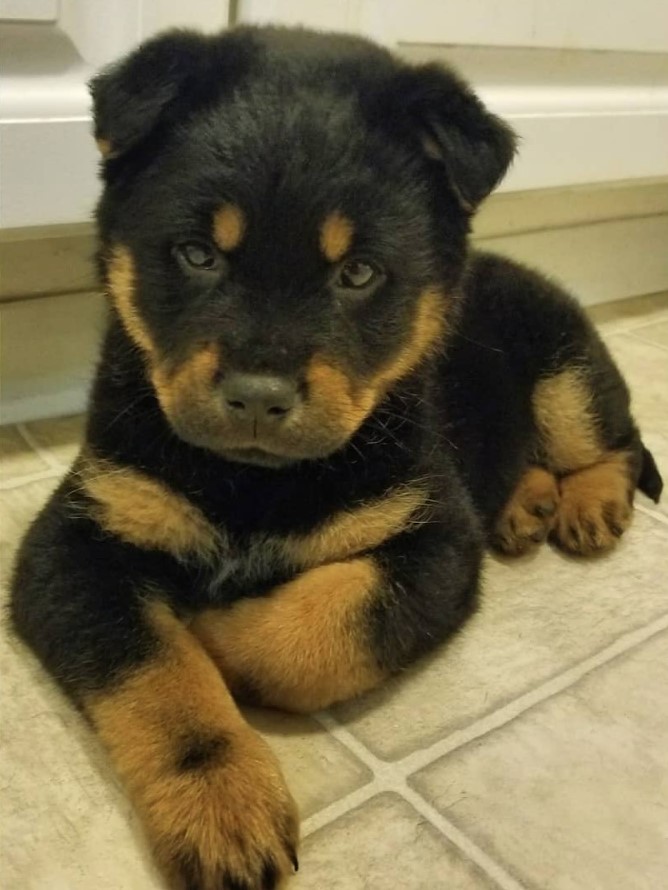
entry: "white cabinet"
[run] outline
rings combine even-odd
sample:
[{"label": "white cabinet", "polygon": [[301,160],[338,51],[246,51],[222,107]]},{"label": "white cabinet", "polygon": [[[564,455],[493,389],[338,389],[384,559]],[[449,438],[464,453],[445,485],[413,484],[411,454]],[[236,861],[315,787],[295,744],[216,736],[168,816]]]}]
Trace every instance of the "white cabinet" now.
[{"label": "white cabinet", "polygon": [[2,66],[0,84],[0,227],[11,228],[80,222],[90,219],[98,187],[96,180],[97,157],[91,134],[90,105],[86,84],[96,69],[133,47],[142,39],[162,29],[177,25],[216,30],[228,24],[228,0],[89,0],[0,0],[0,57]]},{"label": "white cabinet", "polygon": [[521,157],[501,187],[510,191],[668,176],[668,1],[659,0],[453,0],[187,0],[0,0],[0,163],[1,167],[0,228],[89,221],[97,190],[95,150],[90,135],[90,110],[86,83],[93,71],[156,31],[174,25],[189,25],[213,32],[230,21],[295,24],[367,34],[412,60],[439,59],[453,63],[471,80],[488,104],[512,123],[521,137]]},{"label": "white cabinet", "polygon": [[519,0],[334,0],[324,3],[301,0],[239,0],[238,18],[247,22],[279,22],[354,31],[371,36],[413,60],[439,59],[454,64],[471,80],[490,107],[510,121],[521,136],[521,158],[503,184],[501,190],[520,190],[668,176],[668,3],[664,0]]}]

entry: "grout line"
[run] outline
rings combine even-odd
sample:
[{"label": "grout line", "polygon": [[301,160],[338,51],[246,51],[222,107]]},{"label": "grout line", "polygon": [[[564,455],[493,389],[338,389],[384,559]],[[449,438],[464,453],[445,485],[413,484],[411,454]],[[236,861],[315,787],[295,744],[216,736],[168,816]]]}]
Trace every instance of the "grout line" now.
[{"label": "grout line", "polygon": [[438,811],[417,792],[407,785],[405,773],[400,764],[382,761],[378,758],[345,727],[326,711],[313,716],[334,737],[375,773],[374,781],[322,810],[305,822],[303,834],[307,836],[342,815],[365,802],[377,793],[391,791],[401,796],[421,815],[447,838],[466,858],[474,863],[503,890],[523,890],[522,886],[496,861]]},{"label": "grout line", "polygon": [[12,477],[6,480],[0,481],[0,491],[6,491],[15,489],[34,482],[54,478],[58,478],[64,474],[65,468],[61,466],[20,476]]},{"label": "grout line", "polygon": [[[661,324],[668,321],[668,311],[662,308],[656,311],[655,317],[648,321],[647,317],[623,319],[598,322],[592,321],[600,336],[606,339],[617,336],[626,334],[633,335],[634,332],[645,327],[649,327],[655,324]],[[619,328],[614,326],[619,324]]]},{"label": "grout line", "polygon": [[486,735],[518,717],[534,706],[541,703],[566,690],[592,671],[650,638],[659,632],[668,628],[668,613],[649,624],[623,635],[606,647],[488,715],[461,729],[455,731],[427,748],[413,752],[398,762],[405,775],[410,775],[448,753]]},{"label": "grout line", "polygon": [[17,423],[16,429],[28,445],[47,465],[53,469],[62,469],[62,465],[55,459],[49,451],[41,446],[24,423]]},{"label": "grout line", "polygon": [[[646,338],[639,335],[638,331],[640,331],[644,328],[640,327],[628,332],[628,334],[632,339],[644,344],[655,347],[661,351],[668,352],[668,346]],[[646,325],[645,327],[650,327],[653,325]]]},{"label": "grout line", "polygon": [[302,822],[300,829],[301,838],[305,838],[319,830],[352,810],[357,808],[365,803],[371,798],[385,790],[385,785],[374,779],[362,787],[335,801],[312,815]]},{"label": "grout line", "polygon": [[439,830],[468,858],[476,864],[505,890],[521,890],[521,885],[499,864],[435,809],[417,792],[407,784],[407,779],[416,772],[455,750],[494,731],[520,716],[534,706],[544,702],[572,686],[592,671],[604,665],[668,628],[668,613],[647,625],[625,634],[613,643],[555,677],[463,729],[457,730],[427,748],[413,752],[398,761],[383,761],[374,754],[329,712],[321,712],[311,716],[359,760],[373,771],[375,779],[312,815],[303,824],[303,836],[306,837],[383,791],[394,791],[400,794]]},{"label": "grout line", "polygon": [[495,881],[502,890],[524,890],[524,888],[506,869],[490,856],[469,837],[452,823],[430,804],[418,793],[404,783],[403,795],[408,802],[446,837],[471,861]]},{"label": "grout line", "polygon": [[668,524],[668,516],[667,516],[654,508],[646,506],[643,504],[638,504],[637,501],[634,505],[634,509],[664,524]]}]

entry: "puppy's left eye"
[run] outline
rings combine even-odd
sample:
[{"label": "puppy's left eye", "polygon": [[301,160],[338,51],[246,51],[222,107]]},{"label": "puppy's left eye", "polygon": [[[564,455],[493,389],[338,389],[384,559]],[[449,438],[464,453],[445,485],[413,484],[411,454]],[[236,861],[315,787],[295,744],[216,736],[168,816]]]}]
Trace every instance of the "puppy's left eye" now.
[{"label": "puppy's left eye", "polygon": [[359,260],[352,259],[348,261],[340,267],[335,282],[336,286],[344,289],[361,290],[368,288],[380,278],[381,274],[380,270],[369,263]]},{"label": "puppy's left eye", "polygon": [[215,249],[204,243],[192,241],[179,244],[175,246],[174,251],[181,265],[188,269],[204,272],[213,272],[218,271],[221,265],[221,259]]}]

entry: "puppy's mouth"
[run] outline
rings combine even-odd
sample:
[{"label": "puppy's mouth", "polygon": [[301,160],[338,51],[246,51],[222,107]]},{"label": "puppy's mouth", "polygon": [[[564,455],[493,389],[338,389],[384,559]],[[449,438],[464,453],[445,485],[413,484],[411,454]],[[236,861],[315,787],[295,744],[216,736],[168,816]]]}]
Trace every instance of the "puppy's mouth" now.
[{"label": "puppy's mouth", "polygon": [[221,448],[219,452],[221,456],[230,461],[238,463],[250,464],[266,468],[279,469],[294,463],[299,459],[270,452],[260,448],[254,447],[249,447],[245,448],[233,448],[229,449]]}]

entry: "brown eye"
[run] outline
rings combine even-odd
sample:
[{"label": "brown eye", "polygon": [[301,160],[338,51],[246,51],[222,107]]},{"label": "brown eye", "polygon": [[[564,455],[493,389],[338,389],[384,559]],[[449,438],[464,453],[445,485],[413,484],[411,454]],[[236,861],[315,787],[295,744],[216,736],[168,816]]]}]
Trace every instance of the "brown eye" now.
[{"label": "brown eye", "polygon": [[336,281],[336,286],[347,289],[361,290],[367,288],[376,281],[380,274],[379,270],[370,264],[360,260],[350,260],[341,266]]},{"label": "brown eye", "polygon": [[218,254],[212,247],[200,242],[186,242],[176,246],[175,251],[176,255],[183,265],[199,271],[217,271],[220,265],[220,260]]}]

